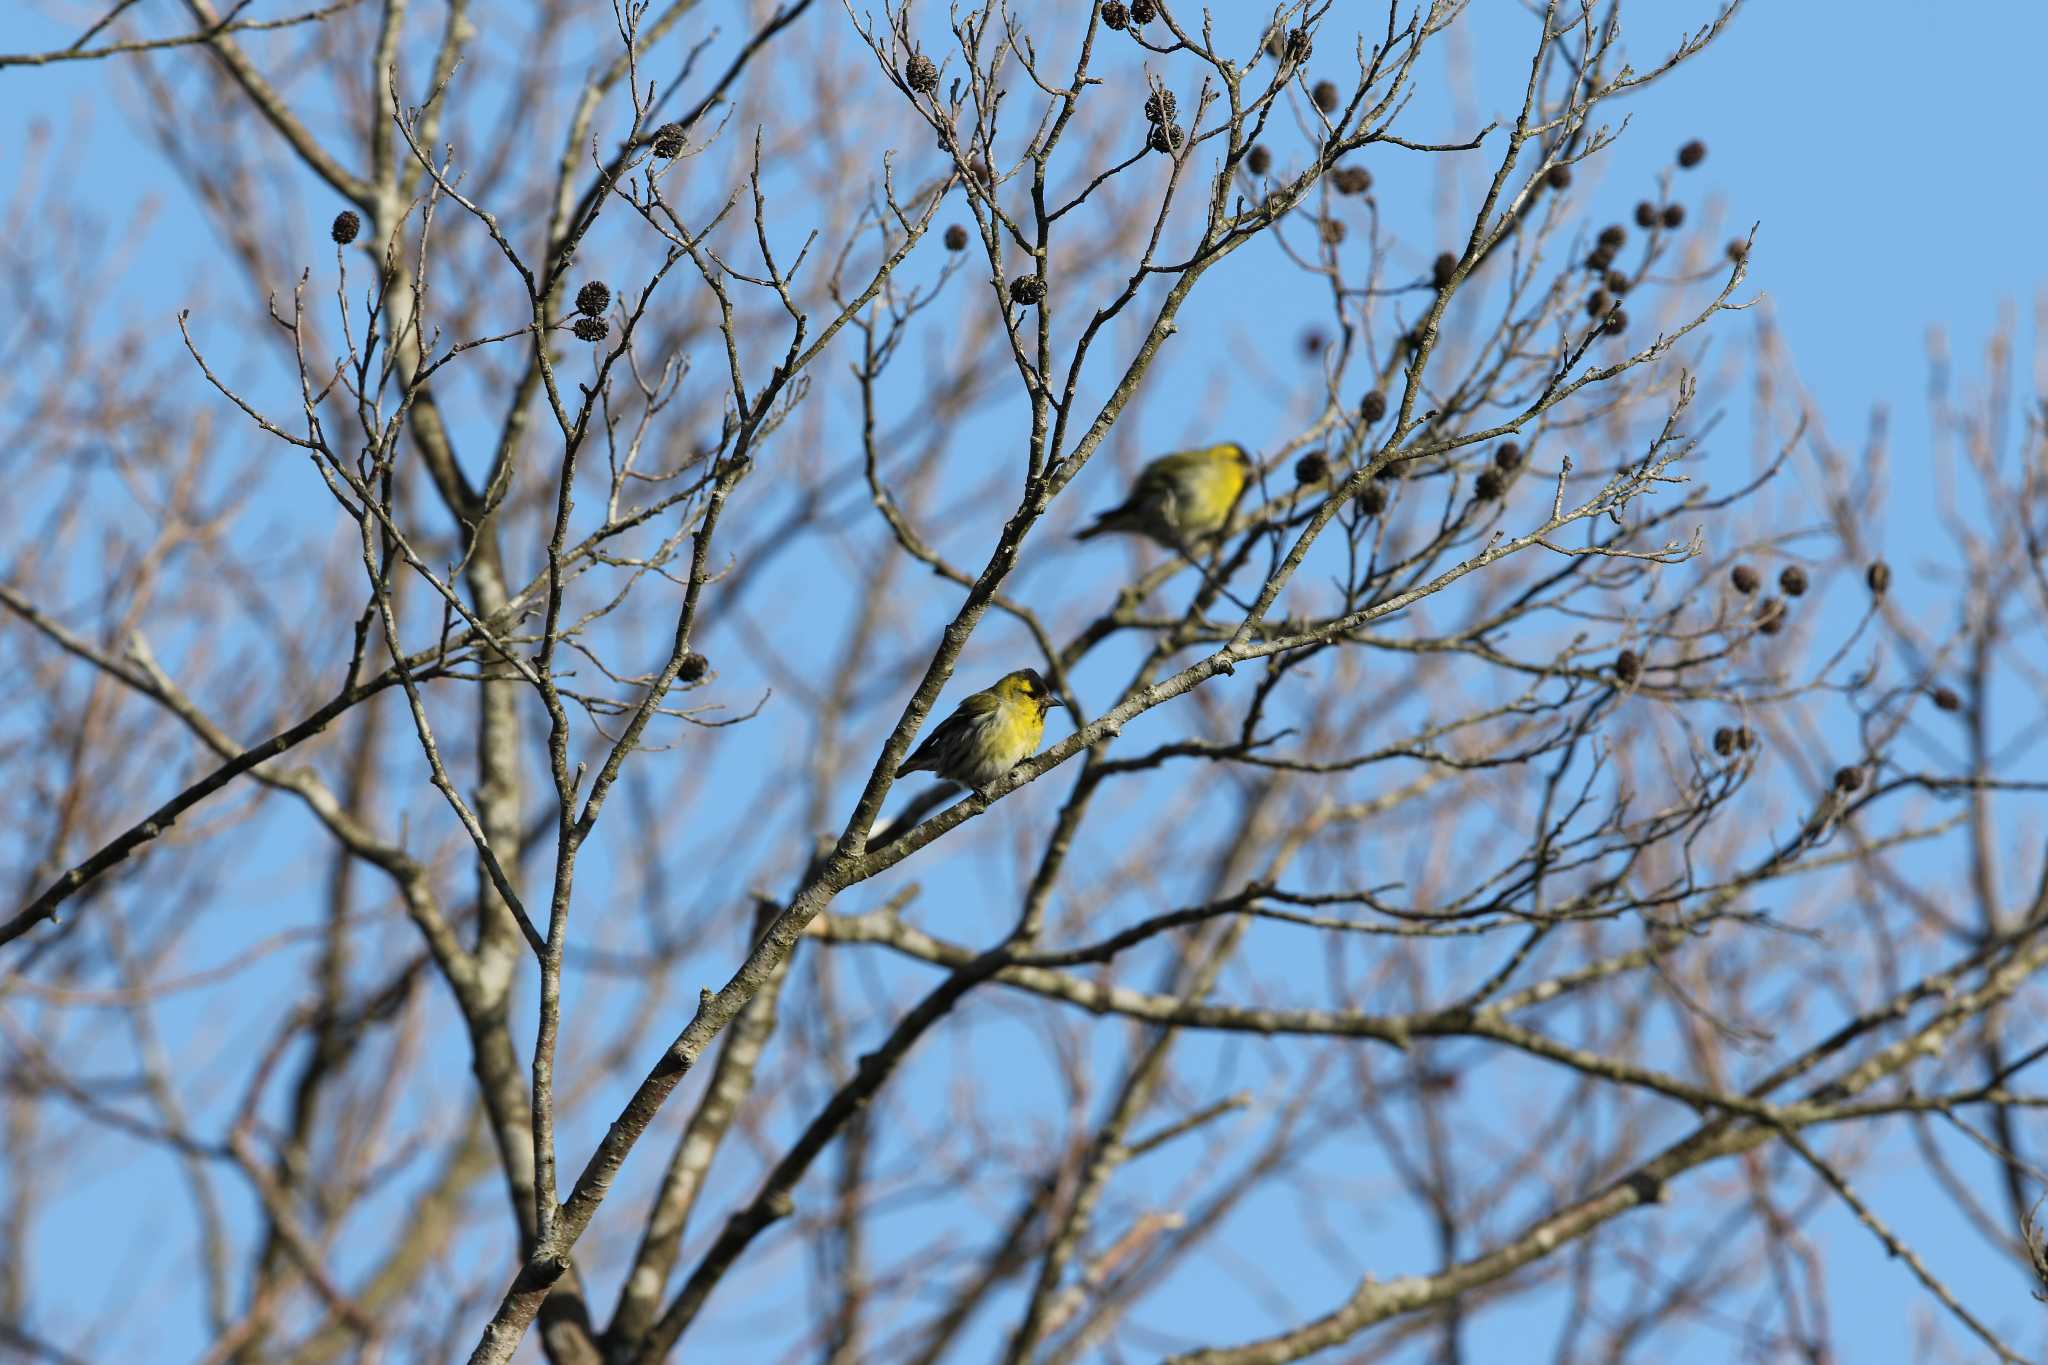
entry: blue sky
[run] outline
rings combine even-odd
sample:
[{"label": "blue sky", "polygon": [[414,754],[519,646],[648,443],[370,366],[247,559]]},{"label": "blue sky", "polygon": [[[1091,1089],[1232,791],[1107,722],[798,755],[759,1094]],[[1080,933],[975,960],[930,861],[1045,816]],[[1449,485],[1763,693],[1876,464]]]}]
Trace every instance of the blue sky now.
[{"label": "blue sky", "polygon": [[[1905,507],[1927,496],[1926,337],[1940,327],[1963,374],[2002,315],[2031,318],[2042,283],[2038,237],[2048,217],[2048,175],[2034,145],[2042,117],[2038,64],[2048,45],[2048,8],[2021,4],[1957,6],[1753,4],[1707,53],[1623,109],[1631,120],[1619,144],[1583,171],[1576,191],[1602,206],[1591,218],[1623,218],[1681,141],[1702,136],[1711,148],[1706,165],[1679,184],[1695,214],[1720,214],[1728,237],[1760,224],[1750,283],[1764,299],[1756,311],[1723,321],[1714,355],[1739,350],[1764,319],[1781,331],[1824,426],[1853,449],[1875,405],[1892,414],[1892,498]],[[206,265],[223,248],[203,216],[147,149],[125,113],[137,94],[106,98],[118,67],[0,70],[0,172],[25,154],[27,128],[42,123],[80,175],[73,192],[109,220],[107,256],[129,316],[162,319],[160,364],[176,361],[175,308],[218,302]],[[76,1286],[82,1314],[104,1302],[109,1256],[100,1231],[110,1223],[137,1232],[120,1252],[146,1267],[144,1302],[169,1293],[179,1271],[148,1243],[189,1232],[162,1168],[127,1167],[84,1185],[44,1215],[37,1280]],[[1870,1188],[1888,1218],[1998,1323],[2039,1341],[2037,1311],[2013,1270],[1947,1219],[1909,1141],[1882,1147]],[[1910,1359],[1911,1328],[1928,1306],[1909,1276],[1836,1210],[1820,1216],[1840,1343],[1856,1362]],[[1471,122],[1509,113],[1498,92],[1519,90],[1527,17],[1511,0],[1476,0],[1467,30],[1476,94],[1444,96],[1429,80],[1412,114],[1415,135],[1464,136]],[[931,1064],[905,1074],[906,1094],[937,1105],[958,1066],[1036,1072],[1046,1060],[1030,1011],[1011,1002],[926,1045]],[[1240,333],[1191,325],[1175,343],[1180,374],[1203,376],[1202,397],[1179,414],[1187,429],[1261,432],[1275,426],[1275,404],[1212,380],[1240,372]],[[1267,1330],[1224,1261],[1197,1263],[1150,1312],[1194,1333],[1231,1341]],[[255,997],[227,1003],[195,1000],[166,1014],[174,1042],[216,1057],[237,1025],[264,1016]],[[1241,1254],[1293,1243],[1320,1212],[1308,1192],[1247,1210],[1232,1230]],[[1390,1207],[1345,1230],[1356,1255],[1411,1270],[1421,1225]],[[1319,1312],[1350,1290],[1359,1262],[1289,1258],[1287,1293],[1296,1312]],[[257,897],[268,880],[290,881],[306,829],[274,815],[260,825],[277,839],[259,865],[222,873],[229,894]],[[939,893],[966,900],[989,866],[1022,876],[1012,838],[980,829],[981,872],[918,869]],[[1704,9],[1657,0],[1631,15],[1631,48],[1642,63]],[[1475,1357],[1508,1360],[1522,1333],[1554,1316],[1533,1308],[1483,1317],[1473,1337]],[[931,978],[895,964],[858,963],[844,973],[900,1006]],[[1903,565],[1931,552],[1915,518],[1893,516],[1877,534],[1885,553]],[[757,1322],[735,1277],[730,1316],[705,1325],[736,1354]],[[77,30],[70,14],[16,25],[9,47],[57,46]],[[607,1093],[563,1139],[565,1168],[579,1165],[612,1099]],[[164,1319],[163,1359],[190,1358],[205,1342],[190,1316]],[[223,959],[242,947],[218,917],[189,949],[194,965]],[[1384,200],[1410,180],[1421,203],[1436,190],[1434,165],[1378,171]],[[1005,818],[1044,827],[1062,780],[1025,793]],[[1194,1063],[1227,1078],[1245,1043],[1194,1043]],[[1118,435],[1123,458],[1182,438],[1184,431],[1147,429]],[[765,727],[740,741],[755,761],[801,740]],[[316,224],[329,214],[327,191],[306,181],[286,187]],[[1191,1174],[1166,1157],[1133,1179],[1162,1191]],[[800,1248],[763,1242],[757,1276],[800,1263]],[[1745,461],[1747,415],[1738,401],[1727,420],[1729,461]],[[1,246],[12,262],[32,262],[49,241],[34,233]],[[693,964],[671,1009],[680,1009],[718,963]],[[216,1103],[233,1102],[227,1065],[203,1075]],[[298,513],[253,516],[270,534],[291,534]],[[1371,1209],[1378,1186],[1365,1172],[1346,1196]],[[1273,279],[1279,310],[1300,296],[1298,280]],[[1689,1359],[1714,1360],[1726,1341],[1707,1333]],[[571,981],[572,1009],[606,982]],[[992,625],[985,665],[1013,644]],[[1106,1025],[1095,1038],[1106,1054],[1121,1041]],[[848,38],[843,10],[818,16]],[[846,908],[865,908],[888,889],[876,887]],[[608,890],[600,871],[584,887],[599,898]],[[592,23],[609,27],[607,7],[594,4]],[[978,928],[993,930],[998,911],[982,911]]]}]

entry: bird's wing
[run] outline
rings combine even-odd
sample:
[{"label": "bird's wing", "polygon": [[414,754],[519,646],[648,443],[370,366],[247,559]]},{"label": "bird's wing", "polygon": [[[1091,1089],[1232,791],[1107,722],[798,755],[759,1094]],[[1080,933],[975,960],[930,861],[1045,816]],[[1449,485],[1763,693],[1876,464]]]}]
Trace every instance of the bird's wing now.
[{"label": "bird's wing", "polygon": [[1000,709],[1002,705],[1001,699],[991,691],[982,691],[970,695],[963,700],[949,719],[954,720],[979,722]]},{"label": "bird's wing", "polygon": [[937,726],[900,766],[896,774],[899,778],[912,771],[934,770],[943,759],[965,736],[969,730],[985,724],[1000,708],[1001,702],[992,692],[984,691],[971,694],[943,721]]},{"label": "bird's wing", "polygon": [[1203,451],[1183,451],[1160,457],[1148,463],[1140,472],[1128,505],[1134,505],[1149,498],[1154,498],[1175,492],[1188,477],[1200,467],[1203,457]]}]

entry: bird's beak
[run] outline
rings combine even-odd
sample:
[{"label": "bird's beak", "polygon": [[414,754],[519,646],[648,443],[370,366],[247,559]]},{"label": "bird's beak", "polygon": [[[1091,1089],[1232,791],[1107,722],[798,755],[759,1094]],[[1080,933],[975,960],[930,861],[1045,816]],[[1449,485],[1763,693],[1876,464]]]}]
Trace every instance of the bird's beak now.
[{"label": "bird's beak", "polygon": [[1045,703],[1048,708],[1056,708],[1067,709],[1067,703],[1063,700],[1055,696],[1049,696],[1045,699]]}]

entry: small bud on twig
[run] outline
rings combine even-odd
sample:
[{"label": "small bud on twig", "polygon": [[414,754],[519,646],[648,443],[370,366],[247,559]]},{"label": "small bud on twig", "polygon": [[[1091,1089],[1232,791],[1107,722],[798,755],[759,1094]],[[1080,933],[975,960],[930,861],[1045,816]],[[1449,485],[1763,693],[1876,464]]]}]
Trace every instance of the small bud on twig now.
[{"label": "small bud on twig", "polygon": [[1766,597],[1759,602],[1757,609],[1758,632],[1767,636],[1775,636],[1782,630],[1786,613],[1785,603],[1780,599],[1773,597]]}]

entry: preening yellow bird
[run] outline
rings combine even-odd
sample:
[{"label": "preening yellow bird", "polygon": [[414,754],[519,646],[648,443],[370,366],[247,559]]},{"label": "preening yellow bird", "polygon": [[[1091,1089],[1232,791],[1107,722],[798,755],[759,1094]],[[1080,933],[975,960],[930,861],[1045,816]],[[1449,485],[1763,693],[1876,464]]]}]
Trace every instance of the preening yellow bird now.
[{"label": "preening yellow bird", "polygon": [[1063,705],[1035,670],[1027,668],[1008,673],[989,688],[969,695],[896,770],[898,779],[917,771],[930,771],[942,780],[982,790],[1038,749],[1048,709]]},{"label": "preening yellow bird", "polygon": [[1106,533],[1142,534],[1168,549],[1185,551],[1226,525],[1253,472],[1252,458],[1240,444],[1225,443],[1163,455],[1144,466],[1124,503],[1101,514],[1093,524],[1076,534],[1082,541]]}]

